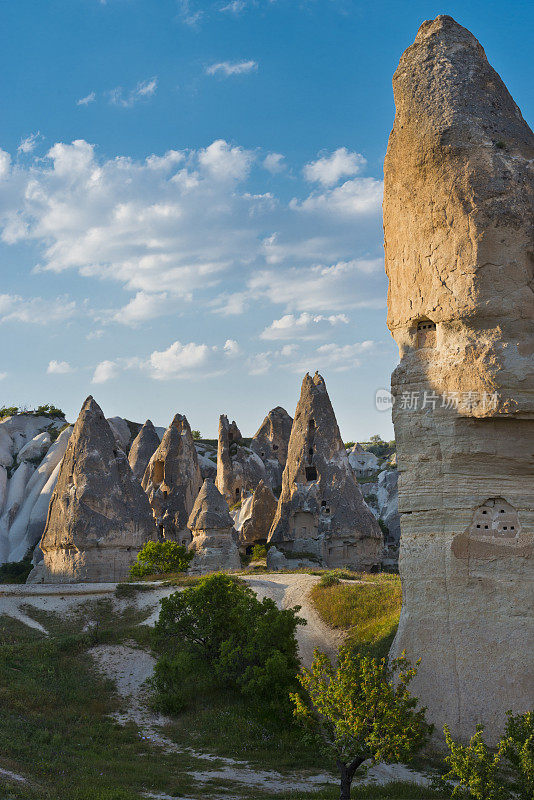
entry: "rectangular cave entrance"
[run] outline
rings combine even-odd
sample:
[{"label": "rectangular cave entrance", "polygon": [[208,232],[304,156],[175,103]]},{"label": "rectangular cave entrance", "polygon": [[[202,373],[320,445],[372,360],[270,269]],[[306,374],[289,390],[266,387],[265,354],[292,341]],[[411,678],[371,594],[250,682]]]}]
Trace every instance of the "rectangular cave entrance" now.
[{"label": "rectangular cave entrance", "polygon": [[306,481],[309,482],[316,481],[318,476],[316,466],[312,465],[309,465],[305,467],[305,469]]}]

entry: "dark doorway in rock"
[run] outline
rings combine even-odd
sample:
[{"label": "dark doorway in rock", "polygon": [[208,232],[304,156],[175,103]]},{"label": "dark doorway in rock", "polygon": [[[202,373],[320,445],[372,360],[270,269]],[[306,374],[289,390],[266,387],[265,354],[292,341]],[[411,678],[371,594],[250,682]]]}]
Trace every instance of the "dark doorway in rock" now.
[{"label": "dark doorway in rock", "polygon": [[306,478],[307,481],[310,482],[317,480],[317,470],[315,466],[313,465],[309,465],[311,466],[306,466],[305,470]]}]

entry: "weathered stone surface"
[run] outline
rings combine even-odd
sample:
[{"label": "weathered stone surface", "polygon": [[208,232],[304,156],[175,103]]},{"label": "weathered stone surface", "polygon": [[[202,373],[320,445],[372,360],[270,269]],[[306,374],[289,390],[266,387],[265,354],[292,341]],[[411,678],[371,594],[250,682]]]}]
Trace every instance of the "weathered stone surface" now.
[{"label": "weathered stone surface", "polygon": [[110,427],[97,403],[90,396],[83,405],[63,457],[57,483],[50,502],[46,526],[40,545],[45,560],[30,576],[29,581],[39,580],[46,583],[115,581],[124,579],[139,550],[146,541],[157,538],[148,500],[139,483],[134,477],[124,454],[118,447]]},{"label": "weathered stone surface", "polygon": [[279,406],[270,411],[266,416],[251,442],[251,448],[261,459],[265,466],[266,474],[266,480],[272,488],[280,487],[282,475],[286,462],[290,435],[293,421],[285,409]]},{"label": "weathered stone surface", "polygon": [[226,501],[215,485],[212,479],[206,479],[197,497],[187,525],[192,532],[193,538],[190,548],[195,554],[189,568],[191,572],[203,574],[214,571],[226,571],[240,568],[240,560],[236,542],[236,534]]},{"label": "weathered stone surface", "polygon": [[287,461],[282,480],[282,490],[268,542],[287,552],[310,553],[326,566],[335,567],[345,566],[363,570],[377,566],[381,561],[383,546],[381,531],[372,513],[365,503],[349,463],[323,377],[316,373],[313,378],[308,375],[304,378],[290,438]]},{"label": "weathered stone surface", "polygon": [[413,45],[405,51],[393,79],[396,113],[385,162],[384,216],[386,267],[389,278],[388,325],[400,349],[400,363],[392,377],[402,533],[400,567],[403,584],[403,611],[392,653],[405,651],[412,660],[423,658],[413,688],[439,731],[448,722],[455,737],[469,738],[478,722],[486,724],[486,735],[494,742],[502,732],[506,709],[522,712],[531,709],[534,683],[533,545],[534,541],[534,400],[533,191],[534,137],[498,74],[491,68],[477,39],[448,16],[422,24]]},{"label": "weathered stone surface", "polygon": [[142,481],[150,459],[160,444],[160,440],[152,423],[148,418],[133,441],[129,451],[128,458],[130,466],[135,477],[140,481]]},{"label": "weathered stone surface", "polygon": [[356,443],[348,455],[349,462],[357,477],[362,476],[366,476],[378,469],[379,465],[379,461],[374,453],[364,450],[359,443]]},{"label": "weathered stone surface", "polygon": [[273,544],[267,551],[266,564],[268,570],[277,571],[282,569],[289,570],[307,569],[309,568],[313,569],[318,567],[318,562],[307,558],[299,557],[288,557]]},{"label": "weathered stone surface", "polygon": [[226,415],[221,415],[219,421],[216,486],[225,498],[230,507],[241,499],[243,492],[253,492],[260,481],[266,478],[265,467],[260,457],[251,449],[240,444],[242,440],[241,434],[235,422],[229,423]]},{"label": "weathered stone surface", "polygon": [[165,433],[159,446],[150,459],[142,483],[150,501],[160,538],[188,545],[191,539],[187,524],[202,482],[197,455],[189,424],[184,415],[176,414]]},{"label": "weathered stone surface", "polygon": [[217,473],[217,449],[209,445],[203,443],[195,442],[195,446],[197,453],[202,479],[211,478],[215,481]]},{"label": "weathered stone surface", "polygon": [[255,544],[266,544],[277,507],[277,501],[271,489],[261,480],[252,496],[245,501],[246,509],[242,509],[245,513],[236,518],[236,528],[239,534],[239,548],[244,552]]}]

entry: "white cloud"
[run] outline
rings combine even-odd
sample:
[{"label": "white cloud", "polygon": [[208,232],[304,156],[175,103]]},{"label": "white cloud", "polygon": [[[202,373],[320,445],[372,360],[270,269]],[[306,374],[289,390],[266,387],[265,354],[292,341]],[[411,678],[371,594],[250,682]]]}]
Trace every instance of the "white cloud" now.
[{"label": "white cloud", "polygon": [[178,0],[180,11],[180,16],[183,22],[189,26],[194,28],[197,27],[205,13],[200,10],[193,10],[190,0]]},{"label": "white cloud", "polygon": [[350,319],[344,314],[340,314],[332,315],[327,317],[322,315],[313,315],[307,312],[303,312],[299,317],[292,314],[288,314],[277,320],[275,320],[260,334],[260,338],[267,340],[290,339],[300,338],[303,339],[312,339],[321,336],[329,326],[333,327],[340,324],[348,324]]},{"label": "white cloud", "polygon": [[21,140],[19,145],[17,149],[19,153],[27,154],[33,152],[39,139],[42,138],[40,132],[35,132],[37,133],[32,134]]},{"label": "white cloud", "polygon": [[252,60],[242,60],[244,61],[233,62],[225,61],[212,64],[205,69],[206,74],[211,75],[221,74],[226,77],[245,74],[258,70],[258,65],[256,61]]},{"label": "white cloud", "polygon": [[263,162],[263,166],[272,174],[277,174],[285,170],[286,166],[283,162],[285,158],[282,154],[278,153],[268,153]]},{"label": "white cloud", "polygon": [[283,369],[301,375],[307,372],[323,371],[332,372],[342,372],[357,368],[361,365],[362,358],[373,353],[376,348],[375,342],[366,339],[366,341],[345,345],[339,345],[334,343],[322,345],[303,353],[297,344],[286,345],[279,349],[257,353],[247,359],[246,366],[248,373],[252,375],[261,375],[273,370]]},{"label": "white cloud", "polygon": [[228,4],[220,8],[220,12],[224,13],[225,12],[232,13],[237,15],[246,9],[247,3],[243,0],[232,0]]},{"label": "white cloud", "polygon": [[9,153],[0,149],[0,179],[7,177],[10,171],[11,157]]},{"label": "white cloud", "polygon": [[32,298],[24,298],[18,295],[0,294],[0,323],[7,322],[18,322],[42,325],[64,321],[69,319],[76,313],[76,304],[67,297],[58,297],[52,300],[46,300],[40,297]]},{"label": "white cloud", "polygon": [[94,372],[93,377],[91,382],[94,384],[102,384],[117,376],[119,371],[117,365],[114,361],[104,360],[97,365]]},{"label": "white cloud", "polygon": [[224,353],[230,357],[235,357],[241,355],[241,349],[237,341],[231,339],[227,339],[223,347]]},{"label": "white cloud", "polygon": [[46,370],[48,374],[67,374],[72,372],[73,370],[70,364],[65,361],[51,360],[48,365],[47,370]]},{"label": "white cloud", "polygon": [[117,311],[113,315],[113,319],[117,322],[121,324],[134,326],[142,322],[162,316],[176,309],[176,301],[172,300],[167,292],[157,293],[148,293],[140,290],[129,302],[127,305]]},{"label": "white cloud", "polygon": [[254,157],[251,152],[236,146],[232,147],[225,140],[216,140],[205,149],[200,151],[199,156],[199,164],[214,178],[224,180],[242,180],[247,177]]},{"label": "white cloud", "polygon": [[157,77],[152,78],[144,81],[140,81],[135,88],[125,93],[122,87],[117,87],[109,92],[110,102],[115,105],[125,108],[130,108],[140,100],[145,99],[154,95],[157,89],[158,83]]},{"label": "white cloud", "polygon": [[323,193],[313,193],[301,202],[294,198],[289,205],[292,209],[305,212],[328,214],[336,216],[358,216],[363,214],[376,212],[380,210],[383,196],[383,182],[373,178],[354,178],[333,189],[328,190]]},{"label": "white cloud", "polygon": [[146,365],[152,377],[158,380],[192,377],[202,372],[206,377],[214,370],[213,358],[214,352],[218,348],[211,348],[205,344],[198,344],[191,342],[183,345],[178,341],[176,341],[163,351],[154,351],[150,356]]},{"label": "white cloud", "polygon": [[362,282],[361,275],[372,276],[383,269],[383,259],[362,259],[338,263],[330,266],[317,266],[302,268],[291,268],[284,270],[269,270],[259,271],[249,279],[248,286],[251,297],[267,297],[271,302],[284,304],[288,310],[316,312],[349,310],[359,308],[385,308],[385,296],[374,281],[368,279]]},{"label": "white cloud", "polygon": [[329,156],[324,156],[313,162],[306,164],[303,170],[304,177],[311,182],[318,182],[327,187],[333,186],[343,177],[350,177],[356,175],[366,163],[366,159],[362,155],[355,152],[350,152],[344,147],[338,149]]},{"label": "white cloud", "polygon": [[76,105],[81,106],[86,106],[92,103],[96,100],[96,95],[95,91],[91,91],[90,93],[76,101]]}]

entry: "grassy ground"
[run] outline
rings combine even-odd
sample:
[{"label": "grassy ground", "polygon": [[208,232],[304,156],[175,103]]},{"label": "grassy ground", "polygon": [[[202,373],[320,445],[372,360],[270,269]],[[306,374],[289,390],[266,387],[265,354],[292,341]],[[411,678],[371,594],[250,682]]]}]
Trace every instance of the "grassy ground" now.
[{"label": "grassy ground", "polygon": [[374,574],[362,574],[357,576],[364,582],[346,583],[342,582],[328,586],[318,584],[311,590],[311,597],[321,617],[329,626],[347,631],[347,642],[358,649],[379,657],[387,655],[398,625],[401,605],[401,588],[399,576],[386,573]]},{"label": "grassy ground", "polygon": [[[10,618],[0,616],[0,767],[24,775],[29,781],[22,785],[0,777],[0,799],[7,800],[139,800],[150,793],[185,798],[233,798],[265,800],[332,800],[339,795],[336,784],[317,792],[285,792],[278,794],[246,787],[234,781],[212,780],[200,786],[189,774],[217,768],[220,762],[202,760],[188,753],[186,748],[245,761],[255,768],[287,772],[328,771],[334,767],[324,759],[315,743],[304,739],[301,730],[246,705],[242,697],[191,684],[185,711],[175,717],[164,733],[184,749],[184,753],[167,753],[150,745],[133,723],[120,726],[108,715],[121,707],[112,683],[97,673],[87,649],[99,643],[109,644],[132,640],[149,649],[152,631],[142,624],[143,616],[131,605],[120,613],[110,598],[90,602],[69,616],[46,613],[27,606],[25,611],[48,629],[48,637]],[[384,602],[372,605],[368,588],[394,593],[395,580],[390,576],[370,576],[366,584],[340,585],[315,590],[320,600],[329,597],[330,614],[334,614],[336,623],[350,624],[359,631],[358,636],[375,640],[386,627],[388,605]],[[353,798],[401,800],[444,797],[442,795],[404,784],[387,787],[354,788]],[[367,623],[353,621],[347,600],[333,602],[339,591],[346,588],[358,591],[367,611]],[[345,617],[335,610],[341,602]],[[377,619],[370,624],[374,607]]]}]

